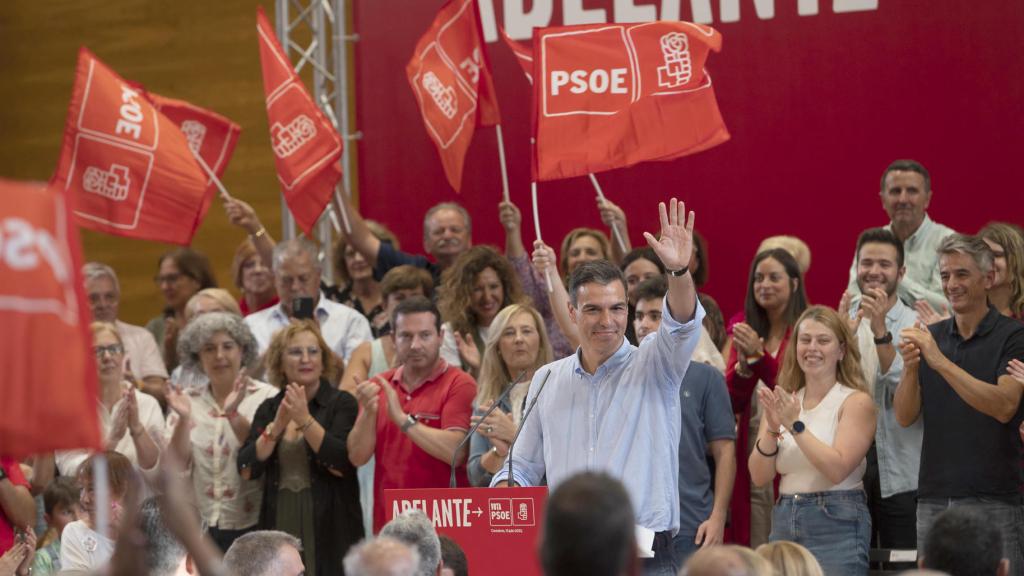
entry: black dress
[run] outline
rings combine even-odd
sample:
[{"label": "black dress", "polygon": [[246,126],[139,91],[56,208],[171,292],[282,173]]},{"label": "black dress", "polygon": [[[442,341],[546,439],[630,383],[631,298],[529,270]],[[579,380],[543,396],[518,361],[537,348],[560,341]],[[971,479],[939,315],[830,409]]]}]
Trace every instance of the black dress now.
[{"label": "black dress", "polygon": [[[351,394],[333,388],[326,380],[321,380],[318,392],[309,402],[309,412],[326,432],[318,454],[306,445],[309,462],[311,489],[315,513],[314,522],[317,576],[336,576],[344,574],[342,561],[349,548],[363,538],[364,534],[356,469],[349,461],[347,449],[347,438],[354,425],[358,412],[358,403]],[[259,524],[261,529],[274,529],[276,522],[277,495],[280,474],[277,447],[266,461],[260,462],[256,457],[256,441],[268,425],[273,422],[284,395],[284,391],[264,401],[256,411],[249,435],[239,452],[237,461],[240,474],[250,469],[252,478],[266,477]],[[329,468],[341,473],[341,478],[332,474]]]}]

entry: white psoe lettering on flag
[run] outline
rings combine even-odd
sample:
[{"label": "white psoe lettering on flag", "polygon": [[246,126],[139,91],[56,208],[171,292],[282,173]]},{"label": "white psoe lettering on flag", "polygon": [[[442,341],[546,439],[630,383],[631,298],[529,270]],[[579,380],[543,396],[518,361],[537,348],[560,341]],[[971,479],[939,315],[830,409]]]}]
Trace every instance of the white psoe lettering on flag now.
[{"label": "white psoe lettering on flag", "polygon": [[317,132],[315,124],[308,116],[301,114],[284,126],[277,122],[271,127],[272,137],[272,147],[276,157],[283,158],[290,156],[313,138]]},{"label": "white psoe lettering on flag", "polygon": [[141,124],[143,117],[141,106],[138,101],[139,96],[138,92],[122,84],[122,104],[119,109],[120,118],[115,125],[115,134],[126,134],[136,140],[140,138],[142,129]]},{"label": "white psoe lettering on flag", "polygon": [[692,68],[688,38],[685,33],[674,32],[663,35],[660,40],[665,65],[658,67],[659,87],[672,88],[686,84],[692,78]]},{"label": "white psoe lettering on flag", "polygon": [[118,164],[111,164],[110,170],[106,171],[101,168],[94,166],[87,167],[83,175],[83,190],[114,201],[124,201],[128,196],[130,184],[129,168]]},{"label": "white psoe lettering on flag", "polygon": [[423,76],[422,85],[430,95],[434,103],[441,111],[444,116],[449,119],[453,118],[458,109],[454,89],[450,86],[445,86],[435,74],[431,71],[427,71]]},{"label": "white psoe lettering on flag", "polygon": [[571,84],[569,91],[574,94],[582,94],[588,92],[595,94],[628,94],[626,83],[627,68],[616,68],[609,70],[600,69],[590,70],[575,70],[571,71],[555,70],[551,72],[551,96],[559,96],[560,89],[565,86]]}]

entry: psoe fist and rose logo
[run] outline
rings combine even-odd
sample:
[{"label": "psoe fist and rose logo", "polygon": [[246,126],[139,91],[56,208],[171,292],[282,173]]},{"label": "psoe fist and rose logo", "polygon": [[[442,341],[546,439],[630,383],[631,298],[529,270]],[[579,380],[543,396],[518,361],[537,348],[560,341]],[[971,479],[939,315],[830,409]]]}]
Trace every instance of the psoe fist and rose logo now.
[{"label": "psoe fist and rose logo", "polygon": [[489,498],[488,503],[488,514],[489,526],[493,528],[508,528],[534,526],[536,522],[535,518],[533,498]]}]

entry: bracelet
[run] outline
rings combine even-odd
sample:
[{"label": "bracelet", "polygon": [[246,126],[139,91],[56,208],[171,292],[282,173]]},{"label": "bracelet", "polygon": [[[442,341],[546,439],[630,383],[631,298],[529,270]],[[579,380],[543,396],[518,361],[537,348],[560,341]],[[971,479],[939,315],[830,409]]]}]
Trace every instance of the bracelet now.
[{"label": "bracelet", "polygon": [[684,267],[677,270],[666,270],[667,274],[673,277],[681,277],[686,275],[689,271],[688,267]]},{"label": "bracelet", "polygon": [[759,439],[755,441],[755,448],[762,456],[770,458],[775,457],[779,452],[779,447],[777,446],[775,451],[771,453],[767,453],[762,450],[759,445]]},{"label": "bracelet", "polygon": [[266,235],[266,228],[262,226],[261,226],[259,230],[254,233],[250,234],[250,237],[254,240]]},{"label": "bracelet", "polygon": [[300,433],[304,433],[316,420],[310,415],[305,423],[297,428]]},{"label": "bracelet", "polygon": [[781,437],[782,433],[776,430],[774,430],[768,429],[767,432],[773,436],[777,438]]},{"label": "bracelet", "polygon": [[276,443],[279,439],[272,435],[273,423],[272,423],[266,427],[260,435],[272,443]]}]

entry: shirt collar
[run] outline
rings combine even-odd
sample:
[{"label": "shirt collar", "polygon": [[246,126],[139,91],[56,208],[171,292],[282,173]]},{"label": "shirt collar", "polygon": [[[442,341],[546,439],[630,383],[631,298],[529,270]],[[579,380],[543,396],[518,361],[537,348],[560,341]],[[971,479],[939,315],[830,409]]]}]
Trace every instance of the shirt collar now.
[{"label": "shirt collar", "polygon": [[[438,379],[448,370],[449,366],[448,362],[440,357],[433,371],[430,374],[416,390],[422,389],[425,385]],[[407,390],[402,384],[402,380],[404,373],[404,364],[396,369],[391,378],[391,383],[402,388],[403,390]],[[415,391],[409,392],[414,393]]]},{"label": "shirt collar", "polygon": [[[995,307],[989,304],[987,313],[982,319],[971,339],[984,336],[994,328],[1000,316],[1000,314]],[[954,315],[947,320],[948,324],[947,330],[949,335],[954,336],[962,340],[962,336],[959,332],[959,329]]]},{"label": "shirt collar", "polygon": [[[928,234],[934,223],[930,218],[926,212],[924,218],[916,231],[904,241],[904,244],[908,244],[913,247],[918,241]],[[885,229],[892,231],[892,224],[891,222],[885,226]]]},{"label": "shirt collar", "polygon": [[[594,375],[603,368],[609,369],[623,362],[631,346],[630,342],[624,336],[620,347],[603,363],[595,371]],[[574,373],[581,375],[588,374],[582,366],[582,347],[579,346],[574,357]]]}]

